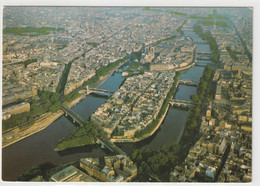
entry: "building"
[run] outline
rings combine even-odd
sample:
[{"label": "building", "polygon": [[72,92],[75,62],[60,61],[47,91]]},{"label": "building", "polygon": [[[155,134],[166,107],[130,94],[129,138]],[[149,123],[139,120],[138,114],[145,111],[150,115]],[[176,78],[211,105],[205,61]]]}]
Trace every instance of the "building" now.
[{"label": "building", "polygon": [[8,107],[8,108],[3,109],[2,114],[2,118],[5,120],[11,117],[11,115],[19,114],[25,112],[29,112],[30,110],[30,104],[26,102],[22,102],[22,103]]},{"label": "building", "polygon": [[58,172],[51,176],[51,180],[57,182],[95,182],[98,181],[84,173],[75,167],[71,165]]},{"label": "building", "polygon": [[127,156],[123,155],[119,155],[115,156],[108,156],[104,157],[104,164],[96,158],[84,158],[80,159],[80,167],[86,171],[90,176],[94,176],[97,179],[104,182],[122,182],[131,181],[137,174],[137,168],[134,164]]}]

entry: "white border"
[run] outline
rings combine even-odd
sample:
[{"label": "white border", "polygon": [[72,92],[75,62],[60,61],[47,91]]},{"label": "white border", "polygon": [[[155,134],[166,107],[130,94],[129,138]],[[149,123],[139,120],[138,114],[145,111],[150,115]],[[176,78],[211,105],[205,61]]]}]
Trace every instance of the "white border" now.
[{"label": "white border", "polygon": [[[6,182],[0,181],[0,185],[67,185],[71,186],[80,185],[119,185],[123,184],[128,185],[174,185],[233,185],[260,185],[260,162],[259,158],[260,156],[259,143],[260,139],[259,135],[260,131],[259,114],[260,109],[259,107],[260,99],[258,95],[260,95],[260,87],[259,83],[260,75],[259,71],[260,69],[259,51],[260,53],[259,42],[259,36],[260,32],[259,25],[259,10],[260,12],[259,6],[260,4],[258,0],[160,0],[162,1],[156,0],[78,0],[74,1],[70,0],[38,0],[37,2],[34,0],[2,0],[0,3],[1,8],[0,21],[1,34],[0,41],[1,42],[0,47],[2,50],[2,35],[3,13],[3,7],[6,6],[135,6],[133,7],[141,6],[145,7],[147,6],[151,7],[152,6],[166,7],[168,6],[181,7],[185,6],[186,7],[252,7],[254,16],[253,17],[253,63],[253,134],[253,158],[252,165],[253,171],[252,182],[250,183],[179,183],[142,183],[138,182],[132,183],[123,183],[119,184],[111,183],[57,183],[43,182],[45,183],[37,182]],[[2,163],[0,169],[0,173],[2,176]],[[1,100],[2,102],[2,90],[0,93]],[[2,63],[2,51],[0,57]],[[2,65],[0,65],[0,69],[2,73]],[[2,84],[2,76],[0,77],[1,81],[0,84]],[[1,150],[0,157],[2,157],[2,152]]]}]

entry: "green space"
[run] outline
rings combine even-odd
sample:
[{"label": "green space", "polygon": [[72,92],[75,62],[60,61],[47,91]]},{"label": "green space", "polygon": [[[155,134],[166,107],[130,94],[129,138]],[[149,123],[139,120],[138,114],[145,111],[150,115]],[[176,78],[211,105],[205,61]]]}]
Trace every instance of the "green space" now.
[{"label": "green space", "polygon": [[148,134],[152,132],[157,126],[159,122],[163,116],[166,111],[167,108],[169,104],[169,100],[173,97],[176,91],[176,86],[178,81],[180,77],[180,73],[178,72],[177,72],[174,78],[174,82],[171,89],[166,98],[160,110],[156,119],[150,124],[145,128],[141,130],[136,131],[135,133],[135,137],[140,138],[144,137],[143,136]]},{"label": "green space", "polygon": [[144,74],[144,72],[149,70],[150,67],[150,63],[145,63],[143,64],[139,62],[132,61],[125,72],[129,73],[128,74],[128,76],[138,75],[140,74]]},{"label": "green space", "polygon": [[214,25],[214,21],[212,20],[210,21],[198,21],[198,25],[199,24],[206,26],[213,26]]},{"label": "green space", "polygon": [[112,136],[124,136],[124,132],[125,131],[121,130],[116,126],[111,135]]},{"label": "green space", "polygon": [[87,42],[85,43],[94,47],[97,47],[98,45],[98,43],[94,42]]},{"label": "green space", "polygon": [[61,151],[70,148],[78,147],[87,145],[94,144],[97,142],[98,137],[103,136],[104,136],[104,132],[100,130],[98,130],[94,123],[90,122],[89,122],[84,126],[82,126],[76,130],[71,131],[71,133],[66,137],[60,140],[56,148],[57,151]]},{"label": "green space", "polygon": [[207,17],[203,16],[193,15],[189,16],[189,18],[194,19],[199,19],[208,20],[213,19],[211,20],[216,19],[220,19],[227,20],[227,18],[221,15],[215,10],[213,10],[211,15],[210,13]]},{"label": "green space", "polygon": [[175,142],[164,145],[157,150],[153,150],[145,148],[137,149],[131,153],[131,159],[137,164],[138,172],[137,177],[135,181],[150,181],[149,178],[158,178],[162,181],[169,181],[169,173],[176,165],[180,165],[185,159],[190,149],[196,142],[200,136],[199,131],[201,119],[201,115],[206,112],[205,111],[209,101],[213,99],[215,88],[213,81],[213,75],[214,73],[212,67],[206,66],[203,75],[200,80],[197,91],[198,99],[198,105],[190,110],[188,116],[182,138],[179,144],[175,143]]},{"label": "green space", "polygon": [[129,56],[125,56],[124,58],[120,59],[115,62],[111,63],[106,66],[102,66],[98,69],[96,71],[95,77],[94,75],[91,79],[87,80],[89,81],[84,82],[83,86],[90,85],[92,85],[98,82],[99,81],[101,76],[103,76],[107,75],[107,73],[114,69],[116,67],[120,64],[124,62],[129,59]]},{"label": "green space", "polygon": [[33,99],[30,103],[30,112],[20,113],[22,114],[13,115],[7,120],[2,120],[2,130],[5,131],[14,127],[25,128],[27,128],[33,124],[34,124],[35,120],[39,117],[44,113],[50,111],[54,113],[60,110],[61,104],[59,101],[59,95],[56,93],[51,92],[47,91],[43,91],[39,90],[38,94],[40,98],[38,101],[34,100]]},{"label": "green space", "polygon": [[226,22],[222,21],[217,21],[216,24],[216,26],[221,27],[228,27],[228,24]]},{"label": "green space", "polygon": [[183,33],[182,29],[184,25],[185,23],[186,25],[187,20],[185,20],[180,27],[178,27],[176,31],[180,33],[182,36],[183,34]]},{"label": "green space", "polygon": [[171,36],[167,38],[157,41],[155,45],[159,45],[161,42],[165,42],[169,40],[175,39],[176,38],[175,34],[174,36]]},{"label": "green space", "polygon": [[28,65],[34,62],[37,62],[37,59],[28,59],[26,60],[15,64],[24,64],[24,67],[27,68],[27,64]]},{"label": "green space", "polygon": [[145,7],[144,10],[148,10],[147,11],[152,9],[149,7]]},{"label": "green space", "polygon": [[202,29],[200,25],[197,24],[193,26],[193,28],[194,32],[198,34],[203,40],[205,40],[209,41],[210,49],[212,52],[213,50],[212,60],[215,62],[219,62],[220,55],[217,44],[215,40],[211,34],[210,32],[205,32],[205,34],[202,30]]},{"label": "green space", "polygon": [[67,44],[61,44],[56,46],[58,50],[60,50],[65,48],[69,45]]},{"label": "green space", "polygon": [[238,58],[234,51],[231,50],[230,46],[227,46],[226,49],[230,56],[234,61],[238,61]]},{"label": "green space", "polygon": [[174,142],[172,143],[163,145],[162,147],[157,150],[153,150],[145,148],[137,149],[132,152],[130,156],[130,157],[137,165],[138,169],[138,173],[137,177],[135,181],[145,182],[150,181],[149,179],[150,177],[155,178],[159,177],[162,181],[168,181],[169,174],[173,167],[178,163],[181,157],[177,155],[180,153],[180,145]]},{"label": "green space", "polygon": [[207,19],[205,20],[209,19],[213,19],[214,18],[213,15],[208,15],[207,17],[195,15],[190,15],[189,18],[194,19]]},{"label": "green space", "polygon": [[79,94],[78,90],[75,90],[73,91],[69,94],[66,95],[61,98],[61,101],[64,102],[69,102],[67,103],[71,102],[76,99],[80,96],[80,92]]},{"label": "green space", "polygon": [[61,31],[65,29],[63,28],[59,28],[55,29],[54,27],[38,27],[40,28],[32,27],[8,27],[3,29],[3,34],[12,34],[24,36],[33,36],[46,35],[50,34],[50,31]]},{"label": "green space", "polygon": [[214,18],[218,19],[222,19],[227,20],[227,18],[221,15],[216,11],[218,10],[214,10],[212,11]]},{"label": "green space", "polygon": [[186,16],[187,14],[174,11],[169,11],[169,13],[182,16]]},{"label": "green space", "polygon": [[177,36],[173,36],[166,38],[161,41],[163,42],[177,38],[175,37]]}]

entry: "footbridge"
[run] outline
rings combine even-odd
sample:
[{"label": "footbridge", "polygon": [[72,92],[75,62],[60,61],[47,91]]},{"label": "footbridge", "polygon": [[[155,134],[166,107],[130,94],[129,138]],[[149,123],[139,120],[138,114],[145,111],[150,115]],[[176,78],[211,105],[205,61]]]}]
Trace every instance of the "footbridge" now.
[{"label": "footbridge", "polygon": [[195,103],[191,101],[183,100],[179,100],[173,99],[169,101],[169,104],[175,107],[186,108],[190,108],[196,104],[197,103]]},{"label": "footbridge", "polygon": [[87,93],[87,94],[96,93],[104,95],[109,97],[114,93],[107,90],[103,89],[93,88],[86,87]]},{"label": "footbridge", "polygon": [[127,153],[122,150],[118,147],[112,142],[108,139],[103,138],[99,138],[98,141],[99,142],[100,142],[102,148],[106,147],[107,148],[112,152],[116,152],[120,154],[128,156]]},{"label": "footbridge", "polygon": [[77,123],[81,126],[85,125],[86,123],[81,117],[69,108],[64,105],[63,104],[61,108],[64,112],[66,117],[67,116],[69,115],[72,119],[74,124],[75,122]]},{"label": "footbridge", "polygon": [[190,86],[198,86],[198,82],[197,81],[187,80],[179,80],[179,84],[182,84]]}]

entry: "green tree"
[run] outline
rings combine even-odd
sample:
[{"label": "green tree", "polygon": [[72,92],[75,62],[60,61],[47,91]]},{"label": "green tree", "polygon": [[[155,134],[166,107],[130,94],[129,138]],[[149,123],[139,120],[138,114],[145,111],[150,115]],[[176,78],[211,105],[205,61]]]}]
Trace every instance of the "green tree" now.
[{"label": "green tree", "polygon": [[59,97],[57,93],[53,93],[53,95],[51,95],[50,100],[53,104],[54,104],[59,101]]},{"label": "green tree", "polygon": [[56,113],[59,109],[60,111],[61,105],[62,107],[61,103],[58,102],[56,103],[49,108],[50,111],[54,113],[55,111]]},{"label": "green tree", "polygon": [[192,101],[197,103],[198,101],[199,103],[199,97],[196,93],[195,95],[191,95],[190,97]]}]

